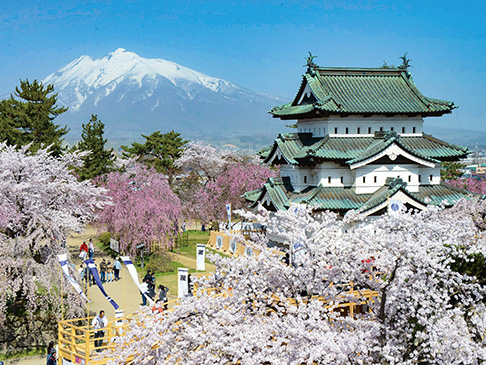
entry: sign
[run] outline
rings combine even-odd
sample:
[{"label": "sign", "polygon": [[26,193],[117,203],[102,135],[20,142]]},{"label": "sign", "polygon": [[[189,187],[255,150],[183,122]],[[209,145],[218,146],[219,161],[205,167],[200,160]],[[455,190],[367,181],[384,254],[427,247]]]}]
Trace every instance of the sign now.
[{"label": "sign", "polygon": [[118,253],[120,252],[119,245],[119,241],[116,240],[112,238],[110,238],[110,249]]},{"label": "sign", "polygon": [[245,256],[249,258],[249,257],[253,256],[253,250],[250,246],[246,246],[245,251]]},{"label": "sign", "polygon": [[237,241],[233,239],[230,239],[229,251],[234,254],[237,250]]},{"label": "sign", "polygon": [[188,269],[186,268],[178,268],[178,298],[183,298],[188,296],[189,290]]},{"label": "sign", "polygon": [[197,244],[196,250],[197,252],[197,265],[196,270],[205,271],[205,253],[206,249],[204,244]]},{"label": "sign", "polygon": [[389,199],[388,204],[388,213],[390,216],[397,217],[400,213],[403,207],[403,202],[399,200],[391,199]]},{"label": "sign", "polygon": [[226,209],[228,217],[229,227],[230,231],[231,229],[231,203],[227,203],[229,204],[226,204]]},{"label": "sign", "polygon": [[216,238],[216,248],[218,249],[222,249],[223,245],[223,236],[217,235]]}]

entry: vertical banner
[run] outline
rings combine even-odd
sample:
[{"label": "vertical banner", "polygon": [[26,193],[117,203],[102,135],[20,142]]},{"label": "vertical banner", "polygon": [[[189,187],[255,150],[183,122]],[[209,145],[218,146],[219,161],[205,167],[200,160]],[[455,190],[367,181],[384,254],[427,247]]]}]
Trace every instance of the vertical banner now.
[{"label": "vertical banner", "polygon": [[388,213],[390,216],[397,217],[400,213],[403,207],[403,202],[399,200],[391,199],[389,199],[388,204]]},{"label": "vertical banner", "polygon": [[126,256],[121,256],[120,258],[125,265],[129,272],[135,284],[139,289],[139,290],[142,294],[147,300],[151,307],[152,306],[154,305],[154,301],[145,293],[148,291],[148,286],[146,285],[143,286],[139,283],[138,276],[136,269],[134,265],[131,261],[130,257]]},{"label": "vertical banner", "polygon": [[69,273],[67,259],[67,254],[60,254],[62,255],[58,255],[58,258],[63,272],[66,277],[71,284],[79,295],[80,295],[87,301],[89,300],[88,299],[79,285],[76,281]]},{"label": "vertical banner", "polygon": [[95,281],[98,286],[100,290],[107,300],[115,309],[119,308],[118,304],[111,298],[108,296],[104,289],[96,266],[93,260],[89,259],[83,262],[87,265],[91,272]]},{"label": "vertical banner", "polygon": [[204,248],[207,247],[203,244],[197,244],[197,249],[196,247],[197,255],[197,265],[196,270],[205,271],[205,253],[206,249]]},{"label": "vertical banner", "polygon": [[188,274],[188,269],[186,268],[178,268],[178,298],[182,298],[187,297],[189,291]]},{"label": "vertical banner", "polygon": [[228,217],[229,226],[228,229],[231,230],[231,203],[227,203],[229,204],[226,204],[226,209]]}]

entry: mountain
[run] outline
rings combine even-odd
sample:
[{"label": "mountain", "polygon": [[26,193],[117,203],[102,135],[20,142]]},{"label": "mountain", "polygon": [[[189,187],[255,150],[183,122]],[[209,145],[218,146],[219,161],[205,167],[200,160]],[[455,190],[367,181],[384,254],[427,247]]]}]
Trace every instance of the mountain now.
[{"label": "mountain", "polygon": [[140,137],[141,133],[150,133],[157,130],[164,132],[174,129],[188,138],[198,138],[211,141],[237,139],[244,135],[270,141],[284,127],[281,122],[272,119],[267,113],[269,109],[286,101],[277,97],[249,90],[222,79],[212,77],[163,59],[147,59],[121,48],[99,59],[94,59],[89,56],[81,56],[47,77],[43,82],[53,84],[58,95],[60,105],[69,107],[68,111],[55,120],[62,125],[67,124],[71,131],[68,136],[68,140],[79,140],[81,131],[81,124],[87,122],[92,114],[96,114],[106,125],[106,136],[117,144],[128,143]]}]

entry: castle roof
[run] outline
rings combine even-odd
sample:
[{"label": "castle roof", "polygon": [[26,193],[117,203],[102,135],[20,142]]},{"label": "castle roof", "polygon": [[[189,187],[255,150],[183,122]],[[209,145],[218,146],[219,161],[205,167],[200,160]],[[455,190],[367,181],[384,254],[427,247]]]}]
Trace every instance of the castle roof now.
[{"label": "castle roof", "polygon": [[440,116],[450,112],[456,107],[453,102],[435,99],[424,96],[415,85],[408,71],[400,68],[333,68],[311,67],[305,73],[297,95],[292,102],[274,108],[269,111],[274,117],[284,119],[293,119],[323,117],[331,115],[362,115],[366,116],[375,115]]},{"label": "castle roof", "polygon": [[402,151],[401,155],[408,155],[410,159],[414,158],[424,161],[435,163],[442,161],[452,161],[466,157],[469,153],[467,148],[448,143],[426,134],[418,136],[401,136],[393,132],[378,132],[373,136],[365,136],[361,137],[351,136],[327,136],[315,139],[310,133],[299,133],[279,134],[271,148],[262,149],[259,154],[265,163],[301,165],[313,164],[325,161],[332,161],[351,166],[358,163],[382,154],[393,144]]},{"label": "castle roof", "polygon": [[272,210],[286,210],[293,203],[307,204],[321,210],[330,210],[340,212],[345,212],[352,209],[365,214],[373,214],[386,208],[388,200],[398,197],[412,208],[424,209],[428,205],[442,205],[446,207],[452,206],[460,199],[479,195],[443,183],[436,185],[421,185],[418,192],[411,192],[406,189],[407,184],[400,179],[392,179],[372,194],[356,194],[352,187],[324,187],[320,185],[307,188],[299,193],[294,191],[288,177],[269,178],[262,188],[244,194],[243,197],[254,206],[260,203]]}]

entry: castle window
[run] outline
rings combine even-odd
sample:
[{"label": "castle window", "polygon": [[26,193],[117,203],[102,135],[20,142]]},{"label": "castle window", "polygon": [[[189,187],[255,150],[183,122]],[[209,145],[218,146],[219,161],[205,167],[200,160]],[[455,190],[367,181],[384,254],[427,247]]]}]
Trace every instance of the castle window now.
[{"label": "castle window", "polygon": [[304,182],[306,185],[307,181],[307,176],[304,176]]},{"label": "castle window", "polygon": [[321,133],[321,128],[318,128],[318,132],[320,136]]},{"label": "castle window", "polygon": [[380,127],[380,131],[383,131],[383,127]]},{"label": "castle window", "polygon": [[357,127],[357,134],[360,134],[360,127]]},{"label": "castle window", "polygon": [[341,175],[340,180],[342,185],[344,183],[344,179]]},{"label": "castle window", "polygon": [[411,175],[409,175],[408,178],[408,182],[411,182]]},{"label": "castle window", "polygon": [[345,134],[348,134],[349,130],[349,129],[347,126],[345,129]]},{"label": "castle window", "polygon": [[314,134],[316,134],[316,128],[314,128]]},{"label": "castle window", "polygon": [[377,176],[374,176],[374,183],[377,183]]},{"label": "castle window", "polygon": [[391,127],[391,131],[394,131],[394,127]]},{"label": "castle window", "polygon": [[328,183],[331,184],[331,176],[328,176]]},{"label": "castle window", "polygon": [[402,127],[402,133],[405,133],[406,128],[404,127]]},{"label": "castle window", "polygon": [[371,134],[371,127],[368,127],[368,134]]},{"label": "castle window", "polygon": [[366,177],[364,175],[363,177],[363,183],[367,182],[366,181]]},{"label": "castle window", "polygon": [[416,133],[416,127],[413,127],[413,133]]},{"label": "castle window", "polygon": [[429,179],[432,183],[433,177],[433,175],[430,175],[429,178]]},{"label": "castle window", "polygon": [[338,134],[338,129],[336,126],[334,129],[334,133],[337,134]]},{"label": "castle window", "polygon": [[421,175],[418,175],[418,181],[420,184],[421,180]]}]

